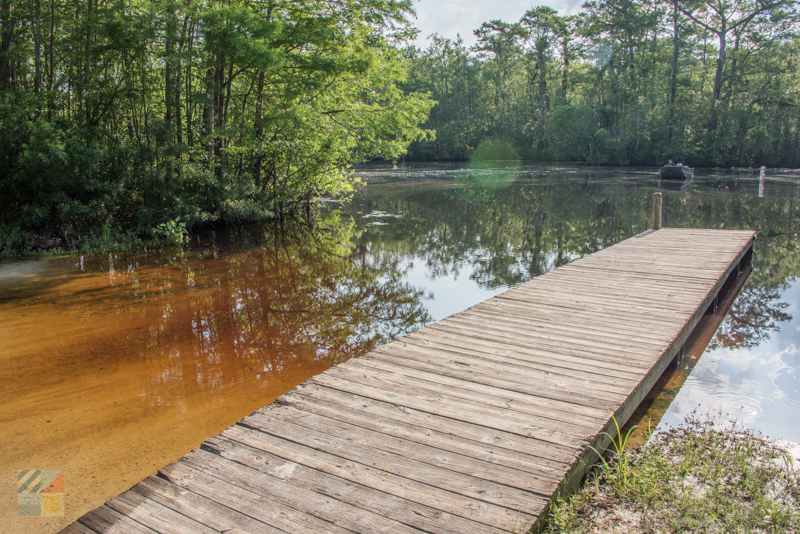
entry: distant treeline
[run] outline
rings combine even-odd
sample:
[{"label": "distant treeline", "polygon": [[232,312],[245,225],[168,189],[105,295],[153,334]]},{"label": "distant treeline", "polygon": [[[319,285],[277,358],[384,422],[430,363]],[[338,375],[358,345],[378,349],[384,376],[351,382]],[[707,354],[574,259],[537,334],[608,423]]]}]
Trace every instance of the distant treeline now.
[{"label": "distant treeline", "polygon": [[0,0],[0,251],[26,247],[43,236],[58,236],[67,247],[96,236],[142,236],[178,217],[193,224],[283,217],[302,212],[311,199],[347,190],[351,185],[344,170],[367,157],[397,158],[410,143],[427,135],[420,127],[432,104],[427,96],[398,88],[406,74],[401,49],[416,34],[407,21],[413,14],[411,0],[211,0]]},{"label": "distant treeline", "polygon": [[467,48],[459,38],[454,41],[434,34],[427,50],[407,49],[411,75],[405,89],[412,91],[429,91],[437,102],[425,126],[436,130],[436,139],[413,143],[408,158],[427,160],[467,159],[479,144],[488,138],[504,140],[526,159],[583,161],[596,164],[657,164],[671,158],[699,166],[800,166],[800,104],[798,18],[795,0],[738,0],[731,2],[688,0],[612,0],[587,2],[578,16],[560,16],[550,7],[531,8],[519,22],[490,21],[475,30],[477,45]]}]

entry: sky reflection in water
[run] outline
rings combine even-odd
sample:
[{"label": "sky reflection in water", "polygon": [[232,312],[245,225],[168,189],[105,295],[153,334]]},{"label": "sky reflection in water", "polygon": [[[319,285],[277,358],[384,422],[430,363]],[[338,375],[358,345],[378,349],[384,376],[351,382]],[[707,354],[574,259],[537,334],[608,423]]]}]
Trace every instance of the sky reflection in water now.
[{"label": "sky reflection in water", "polygon": [[736,348],[717,347],[708,349],[699,360],[662,420],[662,424],[677,425],[694,409],[701,415],[719,416],[724,420],[739,423],[762,432],[771,437],[800,442],[800,349],[800,283],[794,283],[781,293],[781,300],[790,304],[786,311],[793,319],[776,324],[780,329],[754,347]]},{"label": "sky reflection in water", "polygon": [[[800,283],[794,283],[799,268],[798,221],[800,172],[793,170],[771,170],[764,198],[757,198],[758,170],[728,171],[699,169],[694,185],[666,189],[648,169],[588,168],[564,166],[526,166],[513,170],[484,171],[480,177],[461,169],[411,168],[394,170],[370,169],[362,174],[369,182],[360,200],[360,210],[388,209],[405,197],[415,197],[417,207],[437,203],[436,194],[449,196],[449,217],[431,213],[433,218],[446,219],[424,234],[441,248],[406,256],[406,280],[433,296],[425,304],[434,321],[457,312],[580,255],[592,252],[647,229],[651,194],[660,189],[665,195],[664,226],[753,229],[759,232],[754,271],[719,330],[686,379],[673,380],[666,398],[674,402],[654,406],[647,415],[664,425],[677,425],[691,412],[741,423],[776,438],[800,441]],[[489,188],[492,208],[482,210],[476,221],[463,221],[469,207],[481,206],[480,195]],[[529,223],[539,193],[545,197],[540,234]],[[383,227],[365,241],[381,243],[392,230]],[[506,208],[505,216],[516,222],[500,223],[497,218]],[[460,248],[460,254],[443,254],[448,248]],[[530,243],[538,236],[538,256]],[[514,232],[523,219],[526,230]],[[494,186],[486,189],[487,173]],[[452,213],[461,213],[461,224]],[[441,185],[432,189],[431,179]],[[395,218],[388,225],[401,224]]]}]

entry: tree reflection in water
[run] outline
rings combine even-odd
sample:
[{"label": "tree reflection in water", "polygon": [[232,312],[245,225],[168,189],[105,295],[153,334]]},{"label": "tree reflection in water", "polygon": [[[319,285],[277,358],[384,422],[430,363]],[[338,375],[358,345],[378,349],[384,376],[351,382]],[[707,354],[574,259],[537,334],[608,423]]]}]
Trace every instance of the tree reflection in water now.
[{"label": "tree reflection in water", "polygon": [[[223,355],[237,359],[267,376],[279,374],[289,366],[301,364],[303,360],[326,360],[329,365],[357,356],[430,322],[430,317],[423,304],[423,292],[407,283],[396,258],[374,256],[364,249],[353,244],[354,225],[331,215],[314,227],[303,224],[264,229],[255,234],[245,232],[224,238],[226,245],[219,245],[215,236],[202,248],[165,258],[172,267],[145,282],[136,284],[139,292],[153,293],[156,284],[160,284],[159,299],[149,298],[143,309],[150,327],[149,351],[178,346],[195,354],[191,360],[198,362],[193,371],[202,373],[203,361],[213,361]],[[198,376],[197,380],[208,382],[215,378]],[[189,331],[194,342],[187,344],[185,338]]]},{"label": "tree reflection in water", "polygon": [[[658,191],[658,177],[649,169],[589,168],[582,166],[530,165],[504,171],[500,162],[492,173],[450,167],[391,169],[375,167],[363,171],[368,183],[345,209],[357,222],[361,215],[378,212],[396,215],[388,225],[366,227],[356,241],[379,257],[408,258],[423,262],[430,279],[467,273],[473,282],[487,290],[512,287],[576,258],[597,251],[650,228],[653,192]],[[768,198],[757,198],[757,172],[702,170],[692,186],[684,191],[662,191],[664,195],[664,225],[678,227],[754,229],[763,237],[756,241],[753,275],[713,343],[758,344],[792,317],[784,311],[788,305],[781,301],[782,290],[796,279],[800,265],[800,240],[796,231],[800,192],[791,182],[775,182]]]},{"label": "tree reflection in water", "polygon": [[[4,401],[0,408],[0,433],[7,437],[0,466],[0,477],[10,480],[17,470],[51,464],[69,473],[72,520],[187,452],[208,438],[312,376],[341,361],[360,354],[430,322],[421,290],[410,285],[396,259],[375,256],[354,244],[353,223],[331,213],[313,230],[299,226],[240,233],[231,240],[210,237],[191,249],[145,254],[67,257],[0,267],[0,377]],[[2,517],[15,517],[14,502],[0,503]]]},{"label": "tree reflection in water", "polygon": [[771,332],[780,332],[780,323],[790,321],[794,318],[783,310],[789,307],[789,303],[780,300],[782,294],[776,289],[768,289],[763,286],[754,288],[752,284],[742,290],[708,347],[712,350],[720,348],[735,349],[747,349],[754,348],[769,340]]},{"label": "tree reflection in water", "polygon": [[[575,259],[650,229],[653,192],[660,190],[658,178],[653,169],[630,169],[549,165],[529,165],[504,171],[501,163],[491,172],[446,167],[390,170],[373,168],[363,172],[369,179],[347,212],[358,221],[359,212],[396,214],[389,225],[369,226],[358,241],[380,255],[406,258],[406,263],[424,264],[429,288],[435,293],[436,320]],[[800,195],[798,170],[771,170],[765,198],[758,198],[758,170],[724,171],[698,169],[694,183],[685,190],[664,190],[664,226],[699,228],[752,229],[758,232],[751,274],[743,290],[709,344],[713,356],[699,360],[707,341],[670,376],[661,381],[665,388],[653,405],[656,420],[668,410],[683,414],[685,407],[669,406],[681,390],[685,405],[737,410],[732,417],[764,409],[759,425],[770,419],[784,421],[779,428],[786,428],[786,413],[800,413],[800,395],[796,377],[800,372],[795,355],[800,341],[791,311],[800,307],[795,284],[800,266],[800,242],[797,225]],[[484,292],[474,292],[472,303],[454,302],[452,306],[442,306],[436,281],[464,277]],[[698,362],[688,388],[681,388]],[[470,285],[459,279],[458,286],[464,289]],[[791,421],[800,429],[800,418]]]}]

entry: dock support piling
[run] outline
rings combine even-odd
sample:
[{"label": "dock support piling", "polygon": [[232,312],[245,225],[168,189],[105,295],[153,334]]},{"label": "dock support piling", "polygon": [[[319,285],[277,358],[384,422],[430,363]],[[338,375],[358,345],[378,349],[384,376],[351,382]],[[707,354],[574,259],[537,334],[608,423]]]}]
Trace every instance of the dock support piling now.
[{"label": "dock support piling", "polygon": [[652,229],[657,230],[661,229],[662,225],[662,193],[658,192],[654,193],[653,200],[653,222]]}]

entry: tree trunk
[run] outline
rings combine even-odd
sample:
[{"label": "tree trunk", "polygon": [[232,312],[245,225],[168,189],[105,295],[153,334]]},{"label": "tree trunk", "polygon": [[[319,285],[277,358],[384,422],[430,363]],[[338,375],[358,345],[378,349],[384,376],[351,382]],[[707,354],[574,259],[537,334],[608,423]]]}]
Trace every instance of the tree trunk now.
[{"label": "tree trunk", "polygon": [[562,42],[563,64],[562,76],[561,80],[562,88],[562,94],[565,104],[567,101],[568,80],[569,66],[570,66],[569,59],[569,35],[564,35]]},{"label": "tree trunk", "polygon": [[91,63],[90,51],[91,43],[91,35],[93,7],[93,0],[88,0],[86,20],[87,25],[85,43],[85,52],[83,90],[84,108],[87,123],[91,125],[92,116],[90,100]]},{"label": "tree trunk", "polygon": [[186,69],[186,117],[187,143],[191,148],[194,144],[194,141],[192,123],[193,118],[192,95],[192,69],[191,58],[193,57],[194,33],[194,22],[193,20],[189,27],[187,51],[190,60]]},{"label": "tree trunk", "polygon": [[173,118],[175,113],[174,104],[174,84],[173,80],[174,64],[174,55],[176,28],[176,21],[174,8],[168,8],[166,16],[165,41],[165,60],[164,83],[165,115],[165,119],[168,136],[168,141],[170,144],[174,142],[174,135]]},{"label": "tree trunk", "polygon": [[540,104],[541,122],[543,128],[548,110],[547,94],[546,69],[547,68],[546,63],[545,49],[539,51],[538,55],[539,71],[539,84],[538,88]]},{"label": "tree trunk", "polygon": [[213,142],[210,137],[214,129],[214,112],[216,100],[215,89],[215,69],[209,66],[206,71],[206,77],[205,81],[206,87],[206,96],[203,108],[203,136],[206,137],[205,146],[208,153],[208,157],[209,163],[213,161]]},{"label": "tree trunk", "polygon": [[255,134],[258,146],[256,147],[257,156],[254,163],[253,176],[255,185],[258,190],[262,190],[261,177],[263,158],[262,150],[263,130],[263,95],[265,79],[265,74],[263,70],[259,72],[256,107],[255,126]]},{"label": "tree trunk", "polygon": [[674,112],[674,105],[676,93],[676,88],[677,68],[679,48],[678,12],[677,3],[678,0],[674,0],[673,7],[673,51],[672,64],[669,82],[669,93],[668,97],[669,101],[668,108],[669,110],[667,139],[671,151],[671,142],[673,134]]},{"label": "tree trunk", "polygon": [[216,108],[215,113],[216,122],[215,122],[217,134],[214,139],[215,174],[220,182],[224,175],[223,164],[222,159],[223,139],[219,134],[224,123],[224,105],[225,99],[222,90],[224,83],[225,70],[224,57],[220,53],[217,65],[214,79],[215,89]]},{"label": "tree trunk", "polygon": [[630,94],[629,100],[631,105],[634,105],[638,99],[636,78],[635,59],[633,38],[631,33],[629,30],[627,37],[628,41],[629,61]]},{"label": "tree trunk", "polygon": [[712,105],[711,118],[709,126],[709,130],[713,132],[717,130],[718,122],[718,103],[720,99],[723,82],[724,66],[726,59],[726,44],[727,30],[725,17],[721,19],[721,30],[718,34],[719,40],[719,48],[713,94],[713,100]]},{"label": "tree trunk", "polygon": [[14,64],[11,56],[11,52],[13,36],[14,22],[11,15],[11,4],[10,0],[3,0],[0,4],[0,31],[1,35],[0,44],[0,88],[5,89],[12,89],[14,80]]},{"label": "tree trunk", "polygon": [[42,81],[41,41],[41,25],[42,21],[41,14],[41,0],[35,0],[34,43],[34,92],[38,93],[41,89]]},{"label": "tree trunk", "polygon": [[55,83],[55,72],[54,49],[55,19],[55,0],[51,0],[51,18],[49,44],[49,63],[48,90],[53,90]]},{"label": "tree trunk", "polygon": [[[176,138],[178,144],[183,144],[183,132],[181,104],[182,80],[183,67],[180,58],[176,58],[175,67],[174,94],[176,129]],[[181,33],[180,46],[181,50],[185,50],[187,44],[189,16],[185,14]]]}]

